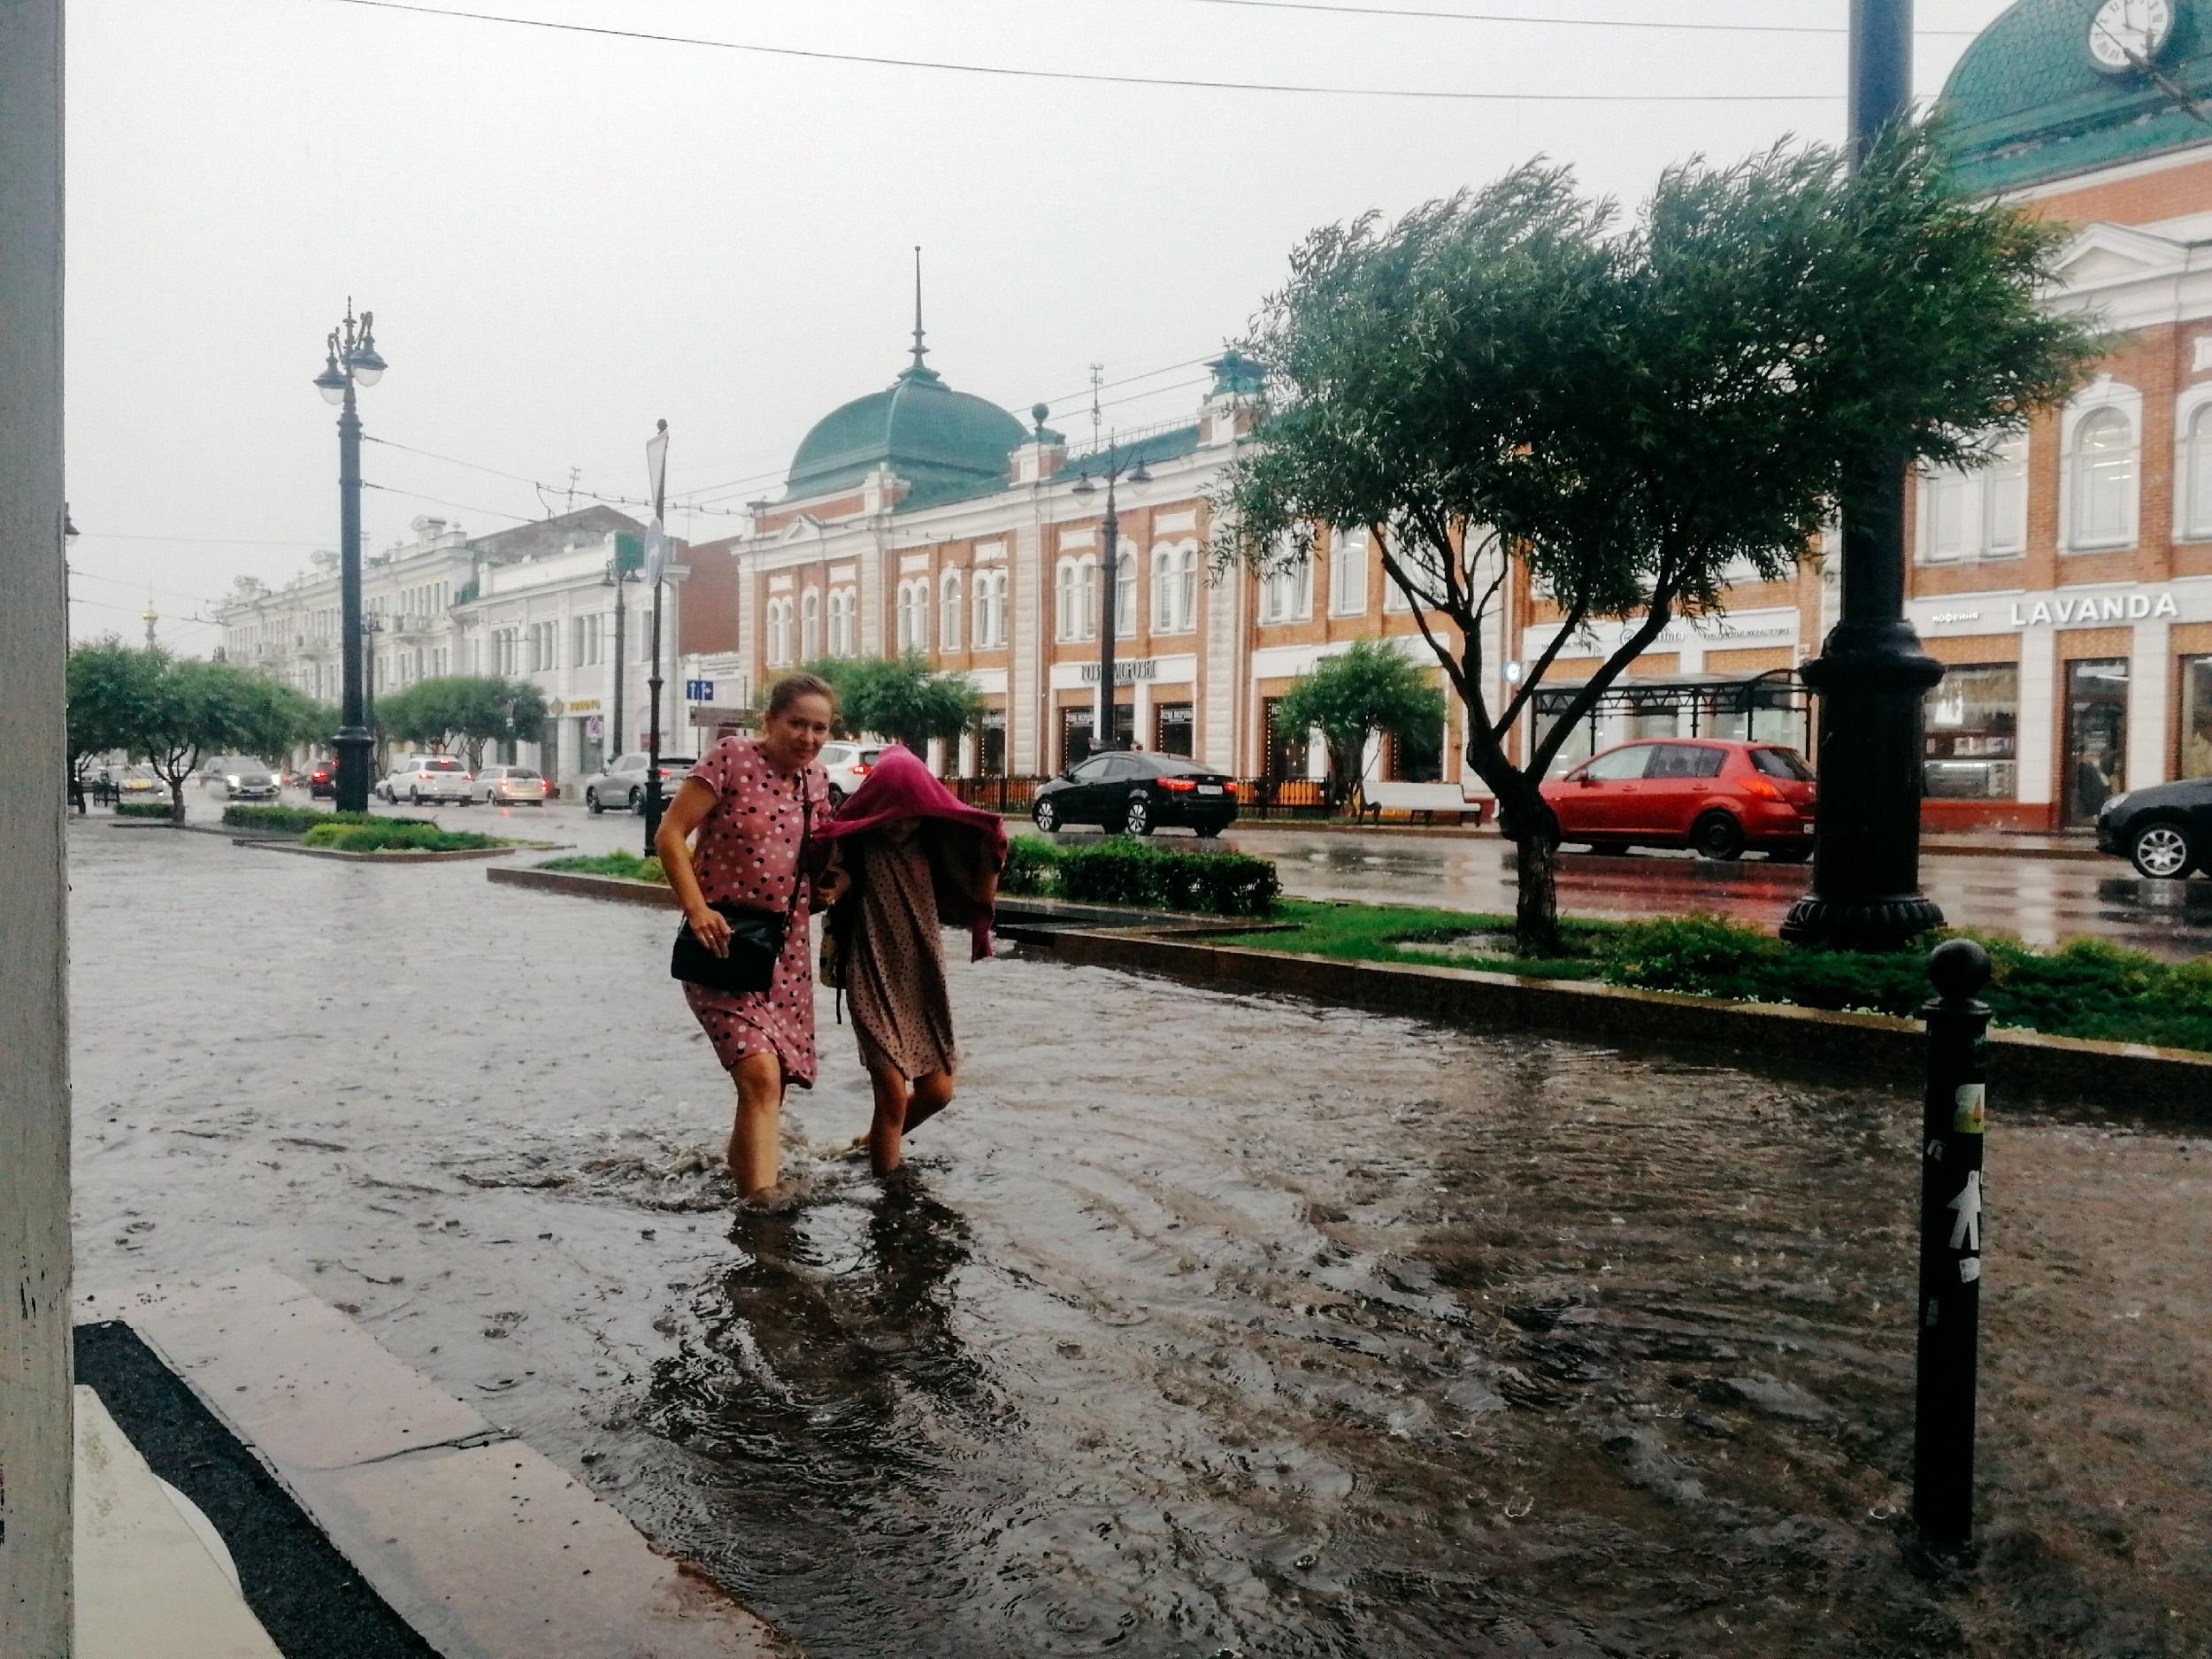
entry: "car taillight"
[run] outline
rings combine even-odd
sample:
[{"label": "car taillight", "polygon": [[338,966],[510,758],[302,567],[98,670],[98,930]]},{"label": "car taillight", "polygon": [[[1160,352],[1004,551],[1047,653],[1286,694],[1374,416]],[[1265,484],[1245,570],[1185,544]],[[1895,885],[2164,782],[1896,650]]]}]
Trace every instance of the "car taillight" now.
[{"label": "car taillight", "polygon": [[1222,785],[1225,795],[1233,796],[1238,793],[1238,787],[1233,781],[1225,781]]},{"label": "car taillight", "polygon": [[849,769],[855,777],[865,776],[872,769],[866,764],[856,763]]},{"label": "car taillight", "polygon": [[1771,782],[1763,776],[1753,776],[1743,780],[1742,787],[1746,793],[1759,798],[1779,801],[1782,797],[1780,790]]},{"label": "car taillight", "polygon": [[418,777],[419,780],[432,780],[434,777],[433,773],[427,771],[419,772]]},{"label": "car taillight", "polygon": [[1170,792],[1178,793],[1187,793],[1194,791],[1196,785],[1189,779],[1172,778],[1159,780],[1160,787]]}]

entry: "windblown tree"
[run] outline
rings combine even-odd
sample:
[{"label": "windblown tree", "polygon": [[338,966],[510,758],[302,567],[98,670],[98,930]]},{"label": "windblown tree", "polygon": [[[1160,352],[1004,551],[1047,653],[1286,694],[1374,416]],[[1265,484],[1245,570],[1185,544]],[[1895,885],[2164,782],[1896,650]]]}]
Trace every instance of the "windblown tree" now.
[{"label": "windblown tree", "polygon": [[1319,729],[1327,745],[1330,760],[1329,795],[1332,806],[1346,801],[1364,775],[1366,750],[1379,733],[1405,735],[1438,727],[1444,717],[1444,695],[1425,670],[1390,641],[1356,640],[1342,653],[1323,659],[1276,703],[1276,718],[1284,730]]},{"label": "windblown tree", "polygon": [[208,756],[246,747],[253,737],[260,688],[270,683],[225,664],[171,658],[156,649],[143,654],[159,659],[157,672],[146,680],[127,747],[136,758],[142,759],[170,788],[172,818],[180,823],[184,819],[183,785]]},{"label": "windblown tree", "polygon": [[848,737],[872,734],[902,745],[926,757],[931,739],[952,740],[981,718],[981,699],[964,675],[933,672],[919,654],[910,653],[897,658],[832,658],[809,664],[809,670],[826,680],[835,692],[839,705],[838,733]]},{"label": "windblown tree", "polygon": [[[1855,175],[1833,149],[1778,147],[1732,167],[1694,161],[1667,171],[1640,219],[1624,225],[1611,203],[1579,196],[1567,169],[1535,164],[1385,226],[1375,215],[1313,233],[1294,254],[1289,284],[1267,302],[1241,349],[1268,365],[1261,439],[1230,468],[1217,505],[1215,559],[1265,570],[1311,557],[1316,526],[1367,526],[1466,713],[1468,767],[1494,792],[1518,857],[1517,936],[1525,951],[1555,948],[1556,819],[1538,788],[1572,730],[1672,619],[1718,612],[1731,565],[1770,580],[1787,573],[1845,496],[1863,497],[1869,466],[1972,465],[2078,384],[2101,346],[2084,322],[2037,306],[2064,233],[2011,206],[1967,200],[1947,183],[1935,133],[1908,125],[1891,133]],[[1559,626],[1498,707],[1482,638],[1517,569],[1557,611]],[[1561,655],[1602,658],[1543,727],[1511,739]]]}]

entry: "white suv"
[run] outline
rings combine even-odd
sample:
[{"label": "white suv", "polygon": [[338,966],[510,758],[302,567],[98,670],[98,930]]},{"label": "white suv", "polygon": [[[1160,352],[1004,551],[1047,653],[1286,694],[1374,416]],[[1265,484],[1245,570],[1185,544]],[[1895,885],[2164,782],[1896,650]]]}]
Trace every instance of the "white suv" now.
[{"label": "white suv", "polygon": [[438,801],[467,805],[472,798],[472,776],[459,758],[449,756],[418,755],[401,757],[376,790],[387,803],[396,803],[403,799],[414,806]]},{"label": "white suv", "polygon": [[818,763],[828,775],[828,792],[833,806],[840,805],[856,790],[879,757],[884,745],[834,741],[825,744],[818,756]]}]

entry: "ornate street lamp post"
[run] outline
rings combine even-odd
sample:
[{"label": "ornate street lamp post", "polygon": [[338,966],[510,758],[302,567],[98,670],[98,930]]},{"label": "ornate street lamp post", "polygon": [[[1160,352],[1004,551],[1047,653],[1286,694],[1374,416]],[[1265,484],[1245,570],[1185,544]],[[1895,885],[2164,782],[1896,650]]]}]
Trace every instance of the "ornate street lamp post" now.
[{"label": "ornate street lamp post", "polygon": [[[1941,910],[1921,893],[1918,872],[1924,697],[1943,675],[1905,616],[1904,446],[1901,442],[1858,458],[1842,503],[1841,616],[1802,676],[1819,698],[1817,833],[1811,888],[1792,909],[1781,933],[1793,942],[1865,950],[1892,949],[1942,924]],[[1851,0],[1849,126],[1854,157],[1862,161],[1886,128],[1906,113],[1910,99],[1912,0]]]},{"label": "ornate street lamp post", "polygon": [[341,540],[342,676],[342,725],[334,741],[337,755],[336,806],[341,811],[365,811],[368,803],[371,737],[365,717],[361,591],[360,454],[361,427],[356,403],[355,386],[374,386],[388,365],[374,346],[372,313],[365,311],[356,323],[349,299],[346,318],[328,336],[326,368],[313,381],[328,403],[339,406]]},{"label": "ornate street lamp post", "polygon": [[666,419],[661,419],[647,446],[649,477],[653,499],[652,519],[648,530],[644,576],[652,588],[649,687],[651,702],[644,808],[644,856],[652,856],[664,807],[661,775],[662,709],[664,683],[662,672],[663,603],[668,549],[664,522],[665,464],[668,434]]},{"label": "ornate street lamp post", "polygon": [[1070,493],[1085,499],[1096,493],[1099,479],[1104,480],[1105,499],[1102,532],[1099,694],[1094,721],[1093,752],[1118,748],[1114,721],[1119,554],[1117,486],[1125,482],[1132,496],[1141,496],[1153,480],[1140,454],[1111,445],[1082,463],[1084,469]]}]

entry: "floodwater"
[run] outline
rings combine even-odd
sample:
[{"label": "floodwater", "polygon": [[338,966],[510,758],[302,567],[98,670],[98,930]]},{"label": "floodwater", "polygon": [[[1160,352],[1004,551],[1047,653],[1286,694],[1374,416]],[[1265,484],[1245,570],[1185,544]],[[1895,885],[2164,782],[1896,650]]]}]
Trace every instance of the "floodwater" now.
[{"label": "floodwater", "polygon": [[671,920],[660,913],[491,887],[479,864],[366,869],[93,821],[72,826],[81,1280],[88,1317],[127,1316],[133,1289],[267,1261],[304,1280],[403,1357],[591,1482],[658,1542],[733,1588],[818,1658],[1319,1655],[2186,1655],[2212,1654],[2212,1295],[2204,1256],[2212,1141],[2101,1119],[1992,1108],[1978,1548],[1960,1559],[1922,1555],[1902,1523],[1909,1463],[1914,1092],[1777,1082],[1726,1064],[1436,1026],[1009,956],[954,974],[968,1059],[955,1109],[916,1137],[910,1176],[885,1186],[841,1155],[867,1100],[849,1035],[823,1014],[823,1084],[787,1113],[792,1206],[735,1217],[713,1150],[727,1129],[728,1091],[661,964]]}]

